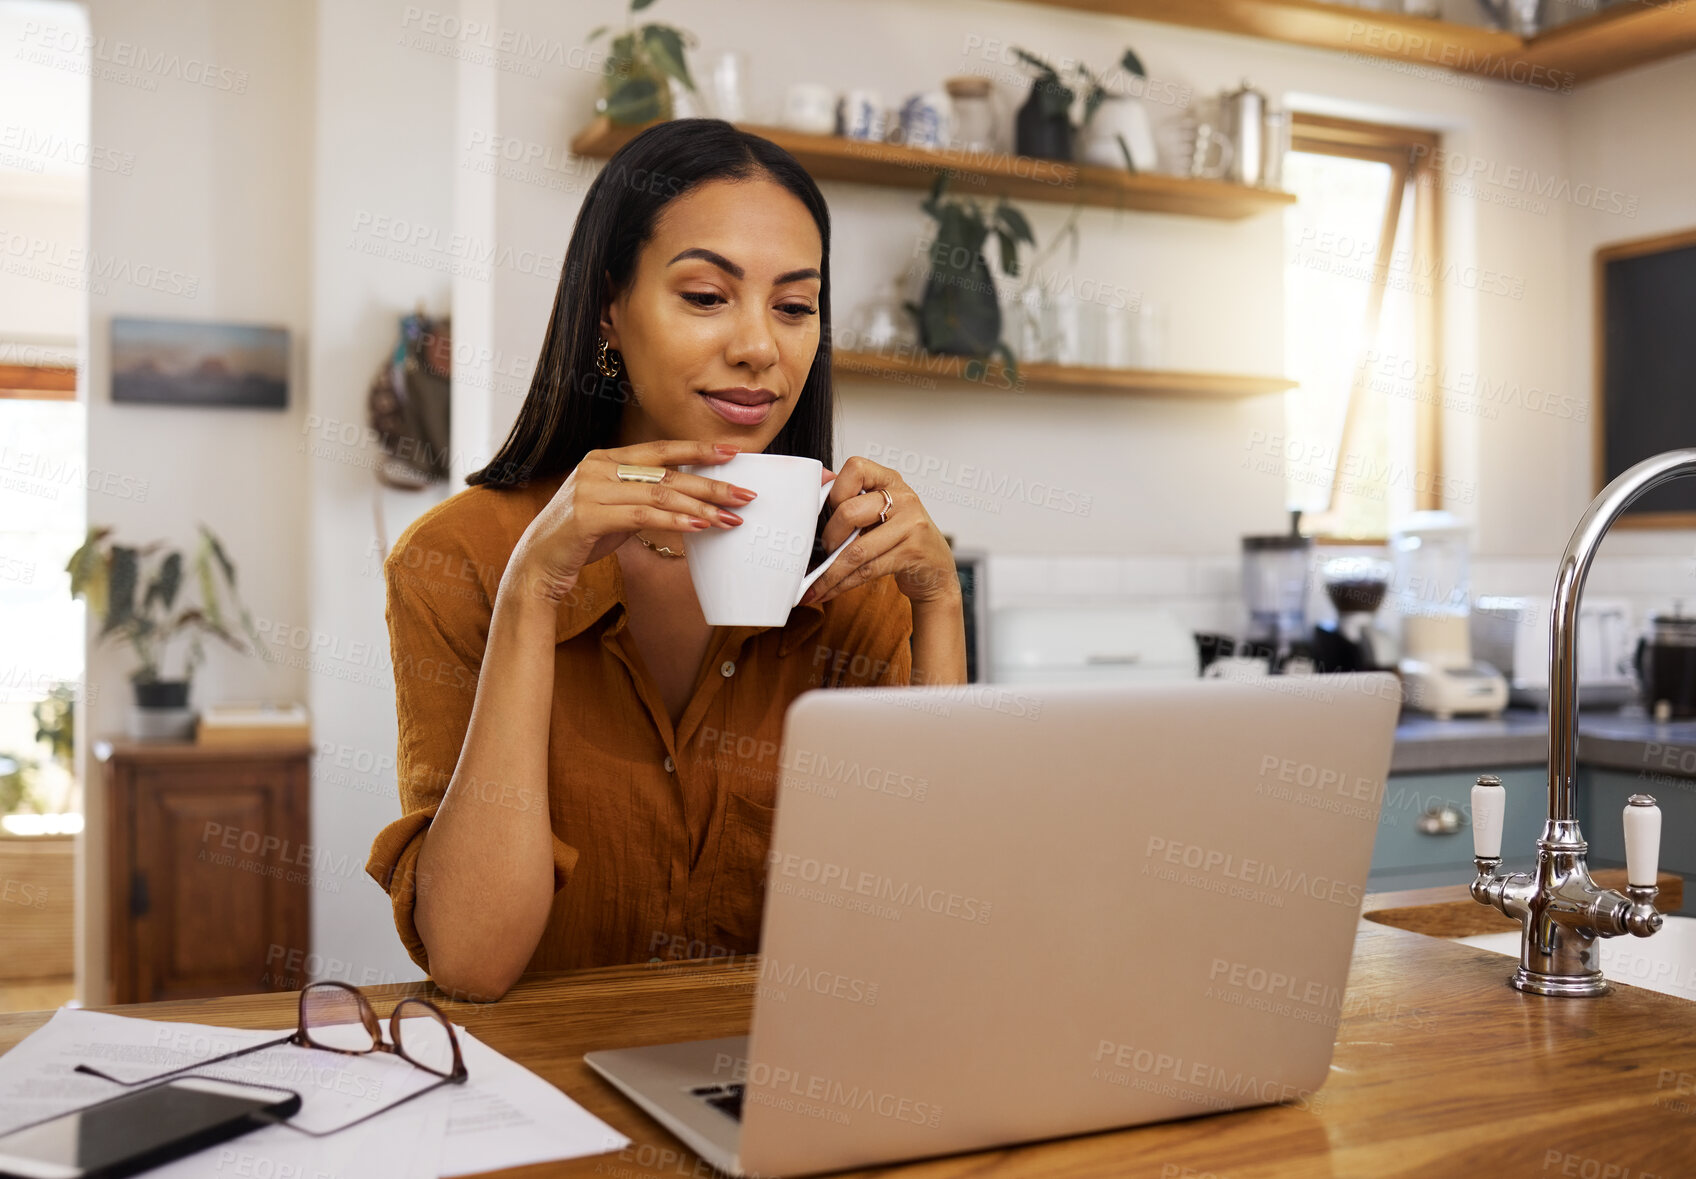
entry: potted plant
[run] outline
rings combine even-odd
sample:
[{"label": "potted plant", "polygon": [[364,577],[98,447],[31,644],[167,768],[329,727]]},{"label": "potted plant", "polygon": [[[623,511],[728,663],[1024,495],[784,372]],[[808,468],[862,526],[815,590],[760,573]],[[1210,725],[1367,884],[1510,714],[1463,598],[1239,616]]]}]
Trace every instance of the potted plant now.
[{"label": "potted plant", "polygon": [[932,354],[968,356],[981,363],[992,355],[1000,355],[1013,379],[1018,377],[1017,359],[1001,338],[1001,313],[997,293],[982,248],[992,232],[998,240],[1001,270],[1009,276],[1019,275],[1019,245],[1035,243],[1027,219],[1002,196],[987,212],[977,200],[945,194],[948,172],[941,171],[920,207],[938,223],[930,255],[930,267],[920,304],[904,304],[917,321],[921,346]]},{"label": "potted plant", "polygon": [[[201,602],[178,604],[186,570],[184,552],[158,541],[138,548],[111,541],[111,527],[91,526],[84,542],[67,564],[73,598],[82,598],[102,624],[96,641],[125,640],[141,662],[132,679],[136,711],[130,720],[132,737],[182,737],[192,733],[193,715],[187,708],[191,678],[204,657],[203,639],[210,635],[244,655],[251,651],[231,628],[225,594],[243,631],[257,649],[263,643],[236,591],[236,570],[219,539],[202,523],[191,567]],[[189,640],[181,674],[171,677],[165,668],[169,645],[180,636]]]},{"label": "potted plant", "polygon": [[[614,124],[635,125],[673,118],[672,79],[692,93],[696,92],[685,58],[685,45],[694,45],[693,35],[668,25],[650,23],[637,26],[634,14],[650,6],[655,0],[631,0],[629,26],[613,39],[603,70],[602,91],[595,108]],[[593,41],[610,31],[608,26],[599,26],[590,33],[587,40]]]},{"label": "potted plant", "polygon": [[[1018,154],[1042,158],[1084,162],[1109,167],[1123,166],[1131,172],[1151,169],[1155,163],[1155,146],[1147,114],[1137,95],[1120,92],[1080,62],[1070,68],[1084,94],[1080,121],[1074,126],[1070,114],[1078,93],[1046,60],[1016,47],[1012,52],[1037,72],[1031,94],[1018,116]],[[1129,75],[1146,81],[1146,70],[1133,50],[1126,48],[1117,67]],[[1075,146],[1081,134],[1083,144]]]}]

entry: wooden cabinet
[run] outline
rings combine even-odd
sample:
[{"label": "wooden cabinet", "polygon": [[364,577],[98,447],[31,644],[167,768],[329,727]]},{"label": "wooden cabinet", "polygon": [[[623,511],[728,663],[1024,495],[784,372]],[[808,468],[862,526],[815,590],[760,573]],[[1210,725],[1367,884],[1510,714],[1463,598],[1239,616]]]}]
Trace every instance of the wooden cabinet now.
[{"label": "wooden cabinet", "polygon": [[310,950],[310,890],[314,865],[309,829],[309,745],[204,747],[190,743],[112,741],[96,743],[95,754],[103,765],[108,795],[109,935],[113,1002],[125,1003],[293,989],[272,965]]}]

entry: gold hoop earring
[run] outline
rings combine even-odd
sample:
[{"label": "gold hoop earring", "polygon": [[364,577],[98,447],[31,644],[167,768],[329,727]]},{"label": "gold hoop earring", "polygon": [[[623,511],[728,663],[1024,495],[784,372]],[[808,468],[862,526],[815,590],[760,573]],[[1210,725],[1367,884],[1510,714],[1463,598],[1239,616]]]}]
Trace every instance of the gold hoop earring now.
[{"label": "gold hoop earring", "polygon": [[618,363],[609,357],[609,342],[605,339],[601,339],[598,350],[597,363],[598,370],[603,376],[610,377],[617,375],[618,369]]}]

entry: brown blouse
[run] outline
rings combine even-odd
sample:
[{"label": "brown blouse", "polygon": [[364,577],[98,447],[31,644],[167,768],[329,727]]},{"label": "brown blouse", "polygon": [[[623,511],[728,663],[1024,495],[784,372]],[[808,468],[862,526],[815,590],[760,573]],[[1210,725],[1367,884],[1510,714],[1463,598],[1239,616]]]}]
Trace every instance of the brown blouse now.
[{"label": "brown blouse", "polygon": [[[715,627],[677,729],[629,634],[623,578],[615,556],[587,565],[557,613],[555,680],[549,735],[548,788],[556,891],[546,927],[526,970],[557,970],[660,959],[750,953],[757,948],[785,709],[809,688],[908,684],[911,676],[911,606],[889,575],[843,592],[823,605],[799,605],[782,627]],[[451,779],[466,734],[500,578],[520,535],[565,479],[562,475],[520,489],[467,488],[426,511],[402,533],[384,564],[398,724],[397,776],[403,816],[378,832],[365,870],[391,895],[397,931],[414,962],[430,969],[413,917],[415,864],[428,828]]]}]

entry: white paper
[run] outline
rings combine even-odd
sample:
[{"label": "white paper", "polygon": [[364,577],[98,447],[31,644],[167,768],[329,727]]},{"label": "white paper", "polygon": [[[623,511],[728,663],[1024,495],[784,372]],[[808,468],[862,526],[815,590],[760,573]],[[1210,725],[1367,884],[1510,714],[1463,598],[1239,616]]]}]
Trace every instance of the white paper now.
[{"label": "white paper", "polygon": [[[125,1081],[141,1079],[285,1035],[290,1031],[258,1031],[135,1019],[81,1010],[59,1009],[48,1022],[0,1059],[0,1131],[113,1097],[126,1090],[112,1082],[72,1071],[84,1062]],[[441,1094],[431,1094],[379,1115],[369,1123],[320,1139],[281,1126],[264,1127],[147,1172],[154,1179],[356,1179],[434,1179],[442,1148],[447,1104],[433,1104]],[[285,1044],[230,1061],[193,1069],[195,1075],[287,1088],[302,1095],[302,1108],[294,1121],[311,1129],[332,1129],[416,1090],[435,1078],[389,1054],[346,1056]]]},{"label": "white paper", "polygon": [[439,1173],[441,1178],[621,1150],[631,1141],[589,1112],[550,1083],[486,1045],[456,1024],[462,1055],[470,1078],[461,1094],[456,1095],[447,1124]]},{"label": "white paper", "polygon": [[[465,1084],[445,1086],[328,1138],[317,1139],[280,1126],[255,1131],[148,1173],[161,1179],[431,1179],[619,1150],[630,1142],[553,1086],[455,1025],[469,1077]],[[258,1031],[138,1019],[65,1008],[0,1059],[0,1132],[116,1095],[118,1085],[72,1071],[81,1062],[125,1080],[140,1079],[285,1035],[292,1030]],[[303,1097],[294,1123],[314,1129],[333,1129],[433,1083],[437,1078],[390,1054],[344,1055],[284,1044],[226,1062],[195,1069],[196,1074],[289,1088]]]}]

